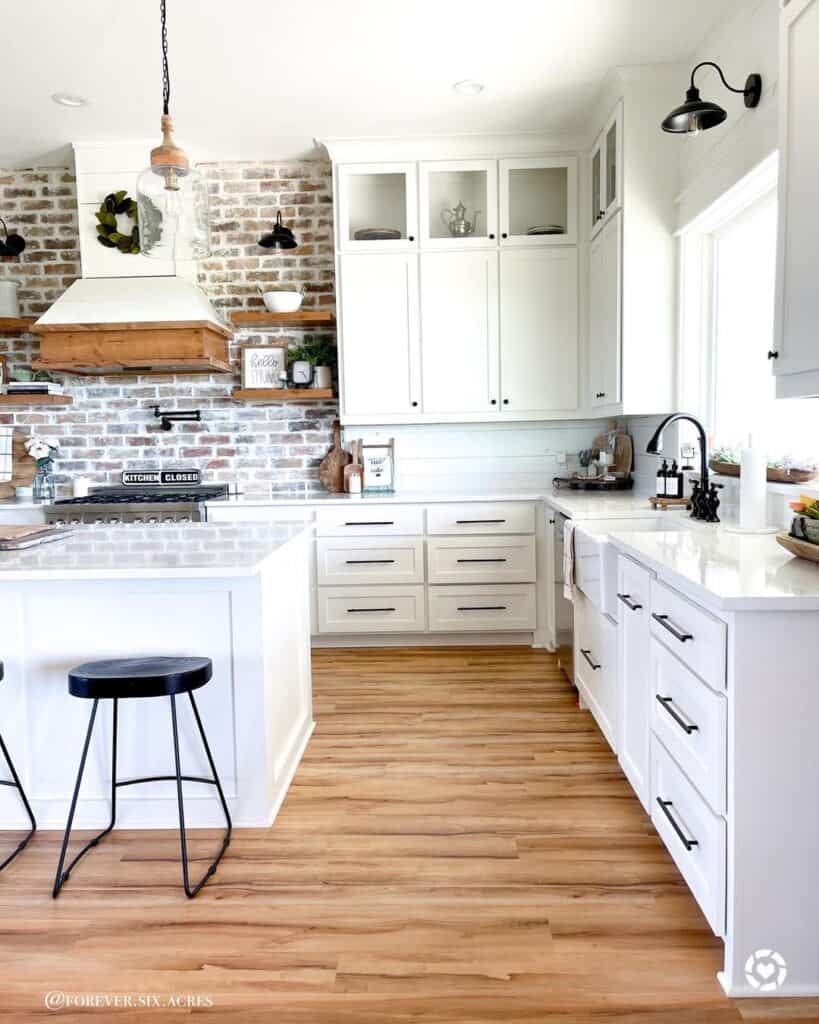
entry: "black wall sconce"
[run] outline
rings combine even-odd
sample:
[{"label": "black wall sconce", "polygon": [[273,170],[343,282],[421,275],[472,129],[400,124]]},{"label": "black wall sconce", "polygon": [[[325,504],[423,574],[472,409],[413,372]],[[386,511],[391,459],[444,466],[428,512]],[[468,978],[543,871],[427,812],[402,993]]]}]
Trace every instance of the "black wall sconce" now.
[{"label": "black wall sconce", "polygon": [[171,431],[174,422],[189,422],[193,421],[197,422],[201,421],[201,410],[175,411],[162,410],[158,404],[153,407],[155,418],[161,419],[160,428],[164,431]]},{"label": "black wall sconce", "polygon": [[726,80],[722,70],[717,64],[711,61],[705,61],[696,65],[691,73],[690,84],[686,94],[685,103],[671,111],[663,121],[661,127],[665,132],[695,135],[718,125],[725,121],[727,114],[724,108],[715,103],[702,100],[694,82],[695,73],[702,67],[713,67],[718,73],[724,86],[731,92],[743,95],[746,108],[755,108],[759,102],[762,90],[762,80],[759,74],[750,74],[746,80],[745,87],[741,89],[730,86]]},{"label": "black wall sconce", "polygon": [[297,248],[297,242],[291,229],[283,226],[281,213],[279,210],[276,215],[276,222],[273,231],[265,234],[259,240],[258,245],[264,248],[279,250],[287,250]]},{"label": "black wall sconce", "polygon": [[0,257],[15,257],[20,255],[24,250],[26,246],[25,240],[18,234],[14,232],[9,234],[5,221],[0,217],[0,224],[2,224],[3,234],[3,238],[0,242]]}]

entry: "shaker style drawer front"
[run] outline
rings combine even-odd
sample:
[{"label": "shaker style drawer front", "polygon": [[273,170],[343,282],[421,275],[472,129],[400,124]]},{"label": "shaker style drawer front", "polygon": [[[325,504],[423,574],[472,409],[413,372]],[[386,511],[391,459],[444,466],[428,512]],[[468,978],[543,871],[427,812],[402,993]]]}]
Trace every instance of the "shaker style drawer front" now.
[{"label": "shaker style drawer front", "polygon": [[382,505],[351,504],[318,509],[316,515],[316,536],[357,536],[422,535],[424,531],[424,512],[422,506]]},{"label": "shaker style drawer front", "polygon": [[322,538],[317,541],[317,580],[319,585],[374,584],[419,584],[424,582],[424,544],[422,539],[381,538],[377,540],[344,537],[340,538]]},{"label": "shaker style drawer front", "polygon": [[702,796],[716,813],[725,814],[727,762],[727,697],[713,691],[690,672],[659,643],[651,638],[651,671],[653,683],[652,729]]},{"label": "shaker style drawer front", "polygon": [[575,681],[578,689],[612,749],[617,751],[617,642],[616,627],[596,609],[590,601],[582,595],[577,595],[574,607],[574,654],[573,658]]},{"label": "shaker style drawer front", "polygon": [[433,632],[514,631],[533,631],[536,626],[536,597],[534,585],[502,586],[485,586],[476,585],[467,587],[449,586],[432,586],[428,588],[429,600],[429,629]]},{"label": "shaker style drawer front", "polygon": [[318,617],[320,633],[365,633],[418,632],[426,629],[425,598],[425,588],[421,586],[369,586],[365,587],[318,587]]},{"label": "shaker style drawer front", "polygon": [[656,737],[652,736],[652,771],[651,816],[654,825],[716,935],[722,937],[725,933],[726,897],[726,826],[723,818],[713,813]]},{"label": "shaker style drawer front", "polygon": [[650,627],[651,633],[709,685],[723,691],[726,687],[726,625],[658,580],[652,580],[651,587]]},{"label": "shaker style drawer front", "polygon": [[535,534],[535,506],[530,503],[482,503],[464,502],[456,504],[436,504],[428,506],[427,517],[427,531],[429,535],[490,534]]},{"label": "shaker style drawer front", "polygon": [[495,538],[430,538],[427,543],[428,557],[428,578],[430,583],[440,584],[453,583],[533,583],[536,579],[535,537],[531,536]]}]

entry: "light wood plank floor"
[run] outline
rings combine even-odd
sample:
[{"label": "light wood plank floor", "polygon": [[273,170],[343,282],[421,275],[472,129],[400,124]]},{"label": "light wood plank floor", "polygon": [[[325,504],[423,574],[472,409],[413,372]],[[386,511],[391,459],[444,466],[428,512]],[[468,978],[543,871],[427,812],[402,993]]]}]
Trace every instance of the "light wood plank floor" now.
[{"label": "light wood plank floor", "polygon": [[[118,832],[78,866],[57,903],[49,895],[60,836],[44,832],[0,879],[0,1015],[4,1023],[39,1019],[134,1021],[187,1018],[186,998],[199,996],[206,1019],[347,1024],[490,1024],[727,1024],[819,1021],[819,1000],[729,1001],[715,981],[722,946],[715,940],[588,714],[580,711],[552,656],[526,649],[317,651],[314,682],[317,729],[274,829],[238,832],[215,878],[195,901],[186,901],[179,887],[178,842],[172,833]],[[183,1008],[46,1010],[43,998],[48,991],[182,999]],[[213,850],[214,840],[197,833],[195,849],[202,859]]]}]

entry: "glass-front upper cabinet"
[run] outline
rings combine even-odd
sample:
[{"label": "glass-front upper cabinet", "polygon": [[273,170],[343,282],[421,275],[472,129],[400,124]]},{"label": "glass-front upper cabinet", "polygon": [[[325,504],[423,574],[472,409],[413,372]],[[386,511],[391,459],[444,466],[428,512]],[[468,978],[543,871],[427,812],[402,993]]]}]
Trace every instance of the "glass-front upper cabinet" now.
[{"label": "glass-front upper cabinet", "polygon": [[468,248],[497,244],[497,164],[495,160],[427,161],[420,164],[420,195],[421,245],[428,248]]},{"label": "glass-front upper cabinet", "polygon": [[534,158],[506,159],[500,160],[500,242],[501,246],[512,245],[577,244],[577,159],[573,157],[538,157]]},{"label": "glass-front upper cabinet", "polygon": [[622,104],[618,104],[598,137],[592,150],[590,180],[591,189],[590,204],[591,229],[593,236],[613,212],[620,208],[622,187]]},{"label": "glass-front upper cabinet", "polygon": [[379,163],[373,164],[340,165],[337,176],[339,248],[348,251],[384,251],[412,248],[417,245],[417,196],[416,165],[412,163]]}]

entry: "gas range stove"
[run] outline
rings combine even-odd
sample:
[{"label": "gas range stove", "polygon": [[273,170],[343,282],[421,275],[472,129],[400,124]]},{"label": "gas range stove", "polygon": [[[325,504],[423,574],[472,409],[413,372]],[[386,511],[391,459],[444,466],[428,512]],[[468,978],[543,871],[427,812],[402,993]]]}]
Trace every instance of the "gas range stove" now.
[{"label": "gas range stove", "polygon": [[116,486],[95,488],[87,496],[60,500],[45,508],[46,523],[61,525],[77,525],[85,523],[112,524],[127,523],[140,524],[201,522],[205,517],[204,502],[226,498],[229,492],[228,484],[177,487],[163,486]]}]

